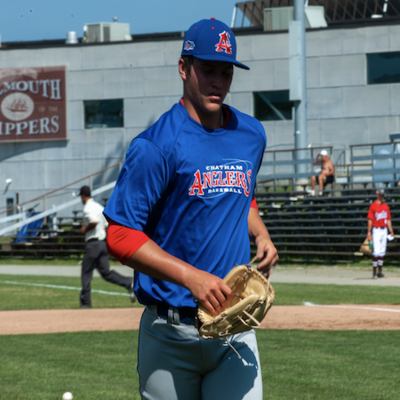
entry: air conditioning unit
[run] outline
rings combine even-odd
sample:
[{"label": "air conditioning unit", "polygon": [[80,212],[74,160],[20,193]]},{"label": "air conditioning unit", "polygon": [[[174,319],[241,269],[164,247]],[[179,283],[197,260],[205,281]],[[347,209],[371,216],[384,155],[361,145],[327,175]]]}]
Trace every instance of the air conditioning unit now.
[{"label": "air conditioning unit", "polygon": [[[278,7],[274,8],[268,8],[264,9],[264,31],[289,30],[289,22],[294,19],[294,12],[293,7]],[[324,6],[306,6],[305,9],[305,28],[316,28],[327,27],[327,23],[325,19],[324,12]]]},{"label": "air conditioning unit", "polygon": [[84,27],[84,42],[88,43],[105,42],[124,41],[128,41],[132,40],[130,32],[130,23],[118,23],[114,22],[112,23],[96,23],[86,24]]}]

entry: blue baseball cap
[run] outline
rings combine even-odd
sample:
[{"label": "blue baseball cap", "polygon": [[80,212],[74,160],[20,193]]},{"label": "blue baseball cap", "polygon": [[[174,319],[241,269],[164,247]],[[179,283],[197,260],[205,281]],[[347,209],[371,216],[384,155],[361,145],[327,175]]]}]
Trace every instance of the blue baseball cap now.
[{"label": "blue baseball cap", "polygon": [[212,18],[210,19],[204,19],[193,24],[185,34],[181,55],[184,56],[191,55],[196,58],[203,60],[227,62],[231,63],[240,68],[249,70],[249,67],[237,61],[236,60],[237,45],[235,37],[231,29],[221,21]]}]

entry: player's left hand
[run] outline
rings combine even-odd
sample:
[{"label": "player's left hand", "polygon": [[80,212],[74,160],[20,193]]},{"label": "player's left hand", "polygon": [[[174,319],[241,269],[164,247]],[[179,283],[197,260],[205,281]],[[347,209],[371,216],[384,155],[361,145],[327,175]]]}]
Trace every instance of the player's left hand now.
[{"label": "player's left hand", "polygon": [[86,226],[84,225],[82,225],[80,229],[81,233],[84,234],[86,233]]},{"label": "player's left hand", "polygon": [[271,269],[275,268],[275,265],[279,258],[277,250],[274,245],[270,239],[266,237],[258,238],[256,243],[257,249],[257,257],[260,261],[257,267],[258,271],[267,278],[269,277]]}]

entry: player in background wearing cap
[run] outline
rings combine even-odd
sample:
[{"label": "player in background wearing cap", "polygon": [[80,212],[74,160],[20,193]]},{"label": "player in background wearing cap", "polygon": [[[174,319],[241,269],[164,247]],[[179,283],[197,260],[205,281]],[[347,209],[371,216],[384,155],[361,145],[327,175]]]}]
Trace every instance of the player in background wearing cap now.
[{"label": "player in background wearing cap", "polygon": [[185,36],[178,66],[183,85],[183,97],[153,125],[134,139],[128,151],[114,191],[104,211],[110,223],[107,241],[109,252],[123,263],[135,269],[134,287],[137,298],[146,308],[141,321],[138,354],[138,369],[142,399],[165,400],[236,399],[261,400],[263,396],[259,354],[254,330],[229,337],[231,343],[243,358],[239,359],[224,339],[201,339],[195,324],[196,302],[200,302],[213,314],[220,312],[232,292],[222,279],[234,266],[250,262],[250,239],[255,243],[259,260],[258,270],[266,276],[278,259],[277,252],[259,215],[254,196],[256,177],[266,145],[265,132],[260,122],[223,103],[232,82],[234,66],[245,69],[250,69],[236,60],[236,42],[233,33],[227,25],[215,19],[199,21],[190,27]]},{"label": "player in background wearing cap", "polygon": [[317,166],[321,165],[321,171],[319,175],[313,176],[311,178],[311,189],[310,194],[315,197],[315,187],[317,181],[319,185],[319,195],[321,196],[323,193],[323,188],[325,184],[334,183],[334,176],[335,170],[334,166],[332,162],[329,158],[326,150],[322,150],[321,152],[316,155],[313,165]]},{"label": "player in background wearing cap", "polygon": [[[391,216],[389,208],[384,198],[384,189],[378,189],[376,192],[376,200],[370,205],[367,217],[368,221],[368,240],[372,239],[373,249],[372,257],[373,278],[383,278],[382,267],[387,245],[387,239],[391,240],[394,238],[394,234],[391,221]],[[390,234],[388,236],[388,229]]]},{"label": "player in background wearing cap", "polygon": [[131,278],[121,275],[115,271],[110,270],[107,250],[105,241],[107,222],[104,217],[103,212],[104,207],[95,201],[91,196],[91,189],[87,186],[80,187],[79,195],[84,205],[83,212],[83,224],[81,227],[81,233],[85,235],[85,241],[86,243],[82,262],[81,275],[82,289],[80,295],[80,307],[84,308],[88,308],[92,307],[91,296],[91,288],[90,286],[93,275],[93,271],[97,269],[102,277],[107,281],[122,286],[128,290],[132,302],[136,301]]}]

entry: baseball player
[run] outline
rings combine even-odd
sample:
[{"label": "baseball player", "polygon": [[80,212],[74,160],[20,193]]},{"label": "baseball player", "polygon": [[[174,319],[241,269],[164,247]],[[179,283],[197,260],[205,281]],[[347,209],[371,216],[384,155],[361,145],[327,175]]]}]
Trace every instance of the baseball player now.
[{"label": "baseball player", "polygon": [[254,196],[256,177],[266,145],[266,137],[262,125],[256,120],[223,103],[232,81],[234,66],[244,69],[250,69],[236,60],[236,40],[230,28],[219,20],[211,19],[199,21],[191,26],[185,36],[178,65],[183,84],[183,97],[153,125],[132,141],[114,191],[104,211],[110,223],[107,242],[110,253],[123,263],[135,269],[134,287],[138,301],[146,306],[141,322],[138,355],[138,369],[140,380],[140,392],[143,399],[161,400],[192,399],[263,399],[262,380],[256,337],[253,330],[228,337],[229,341],[244,359],[238,358],[224,339],[204,339],[200,337],[195,324],[197,301],[213,314],[221,312],[232,290],[221,279],[237,264],[250,262],[250,238],[256,244],[259,261],[258,268],[266,277],[278,258],[277,252],[259,215]]},{"label": "baseball player", "polygon": [[[369,208],[367,219],[368,219],[368,240],[372,239],[373,249],[372,268],[373,266],[373,279],[385,277],[382,271],[383,261],[386,251],[388,235],[388,229],[391,238],[394,238],[393,228],[392,227],[390,210],[388,205],[384,201],[384,189],[378,189],[376,192],[376,201],[373,202]],[[378,267],[378,273],[376,272]]]}]

